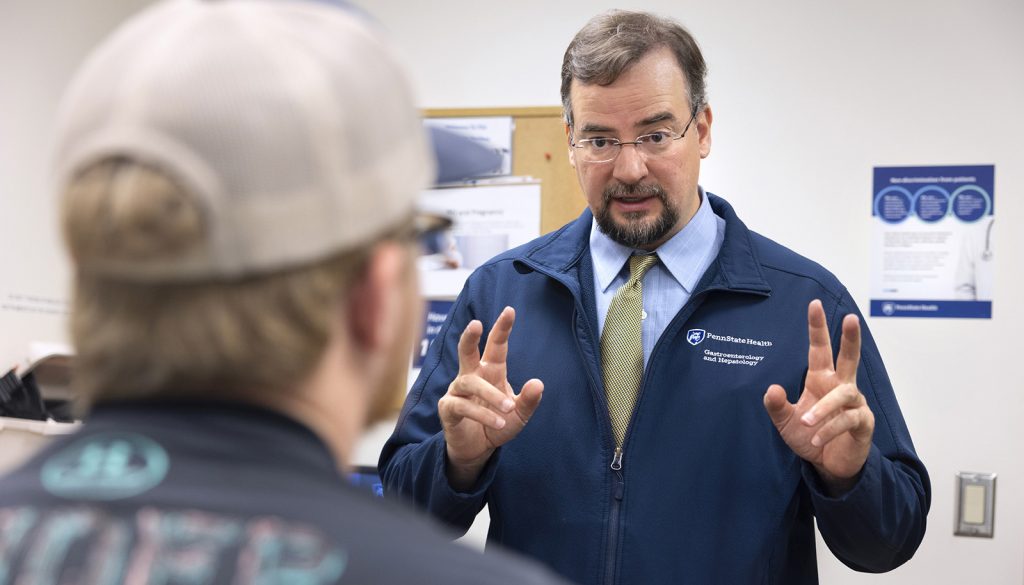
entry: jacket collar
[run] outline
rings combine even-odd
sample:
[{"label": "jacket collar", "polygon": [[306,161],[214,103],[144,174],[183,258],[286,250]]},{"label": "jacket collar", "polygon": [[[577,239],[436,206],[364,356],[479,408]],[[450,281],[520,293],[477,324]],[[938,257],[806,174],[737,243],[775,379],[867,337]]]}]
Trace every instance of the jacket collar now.
[{"label": "jacket collar", "polygon": [[[737,216],[729,203],[714,194],[705,191],[714,213],[725,220],[726,226],[722,248],[698,285],[696,292],[709,289],[719,289],[763,295],[771,294],[771,287],[764,277],[752,240],[752,233]],[[593,215],[587,207],[577,219],[522,250],[515,260],[561,281],[578,295],[579,281],[575,270],[588,249]]]}]

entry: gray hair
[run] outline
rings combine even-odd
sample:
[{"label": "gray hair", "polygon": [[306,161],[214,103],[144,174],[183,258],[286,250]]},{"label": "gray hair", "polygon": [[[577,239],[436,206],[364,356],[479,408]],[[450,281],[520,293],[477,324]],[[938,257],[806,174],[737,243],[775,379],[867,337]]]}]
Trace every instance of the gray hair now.
[{"label": "gray hair", "polygon": [[610,85],[629,67],[652,50],[663,47],[671,49],[686,79],[691,109],[697,112],[706,105],[706,83],[707,67],[696,40],[686,29],[674,21],[648,13],[613,10],[594,17],[576,34],[565,52],[561,72],[561,96],[565,120],[568,125],[573,125],[570,91],[573,80],[588,84]]}]

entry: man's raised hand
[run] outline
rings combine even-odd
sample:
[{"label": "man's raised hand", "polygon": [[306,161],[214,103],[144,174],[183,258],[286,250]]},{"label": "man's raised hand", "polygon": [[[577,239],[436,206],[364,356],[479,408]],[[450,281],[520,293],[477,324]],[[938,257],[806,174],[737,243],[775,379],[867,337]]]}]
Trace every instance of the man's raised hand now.
[{"label": "man's raised hand", "polygon": [[813,464],[833,495],[841,494],[852,487],[869,454],[875,421],[874,416],[857,386],[856,375],[860,357],[861,342],[859,320],[855,315],[847,315],[843,321],[839,355],[834,366],[830,337],[822,304],[819,300],[813,300],[808,307],[808,323],[809,335],[808,368],[804,390],[796,404],[788,403],[784,389],[776,384],[770,385],[764,397],[765,407],[783,439],[798,456]]},{"label": "man's raised hand", "polygon": [[498,317],[490,333],[482,357],[479,351],[479,344],[483,331],[481,321],[473,320],[467,326],[459,339],[459,372],[438,404],[438,410],[447,446],[449,483],[456,489],[467,490],[475,484],[480,472],[495,449],[514,438],[525,426],[540,402],[544,384],[535,378],[527,381],[517,396],[507,379],[508,340],[515,320],[515,310],[507,306]]}]

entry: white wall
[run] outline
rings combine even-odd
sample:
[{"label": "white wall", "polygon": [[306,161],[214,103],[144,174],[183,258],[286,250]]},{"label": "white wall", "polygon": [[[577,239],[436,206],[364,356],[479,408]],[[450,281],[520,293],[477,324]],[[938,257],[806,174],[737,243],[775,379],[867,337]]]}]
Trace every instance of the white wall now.
[{"label": "white wall", "polygon": [[[827,265],[845,282],[862,308],[868,302],[871,171],[877,165],[996,164],[996,209],[1002,226],[1024,220],[1024,118],[1019,111],[1024,104],[1024,4],[1017,0],[815,2],[808,0],[705,2],[623,2],[616,7],[646,9],[677,18],[695,32],[709,62],[714,148],[703,169],[702,185],[730,199],[749,226]],[[885,358],[919,454],[928,466],[934,482],[929,533],[913,561],[886,576],[860,576],[841,566],[824,548],[819,556],[823,583],[949,584],[967,582],[1020,585],[1024,580],[1024,384],[1016,373],[1024,311],[1015,300],[1024,286],[1023,232],[1009,229],[997,232],[997,287],[993,320],[868,320]],[[557,105],[561,56],[572,35],[591,16],[613,4],[587,0],[488,2],[461,0],[363,0],[359,3],[377,16],[406,49],[425,107]],[[999,473],[994,540],[952,537],[954,477],[956,471],[983,471]]]},{"label": "white wall", "polygon": [[[622,3],[618,7],[647,9],[676,17],[692,29],[704,47],[711,71],[709,90],[715,114],[713,155],[705,162],[702,184],[731,200],[745,220],[757,230],[831,267],[864,307],[868,300],[871,169],[874,165],[995,164],[997,209],[1001,225],[1024,219],[1024,117],[1018,112],[1024,101],[1024,34],[1024,4],[1016,0],[818,2],[787,0],[772,3],[651,1]],[[992,321],[868,320],[884,355],[917,446],[933,477],[934,494],[929,533],[916,557],[904,567],[883,577],[863,577],[850,572],[822,553],[822,582],[840,585],[864,582],[938,585],[978,581],[996,585],[1024,584],[1024,383],[1017,374],[1017,333],[1024,329],[1024,309],[1012,302],[1024,285],[1022,268],[1023,233],[1009,229],[996,232],[998,288]],[[0,0],[0,359],[10,359],[32,331],[49,341],[63,339],[63,319],[2,309],[11,293],[62,298],[67,272],[58,243],[47,168],[53,110],[68,76],[90,46],[146,0]],[[416,71],[423,107],[557,105],[561,55],[572,34],[594,13],[612,4],[582,0],[497,2],[458,0],[360,0],[403,44]],[[953,538],[953,474],[959,470],[1000,473],[994,540]],[[372,463],[388,429],[380,429],[360,447],[359,462]]]},{"label": "white wall", "polygon": [[62,341],[66,339],[64,314],[68,271],[57,234],[55,199],[49,180],[49,169],[54,112],[63,89],[86,52],[128,15],[149,2],[142,0],[0,0],[0,370],[5,372],[15,362],[27,358],[29,341]]}]

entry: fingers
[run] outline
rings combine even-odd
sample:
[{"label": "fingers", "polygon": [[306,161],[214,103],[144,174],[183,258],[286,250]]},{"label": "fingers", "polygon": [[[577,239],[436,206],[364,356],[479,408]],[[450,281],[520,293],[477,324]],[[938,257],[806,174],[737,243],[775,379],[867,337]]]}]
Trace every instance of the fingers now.
[{"label": "fingers", "polygon": [[516,399],[516,412],[524,424],[528,422],[539,405],[542,397],[544,386],[543,382],[538,379],[531,379],[525,383]]},{"label": "fingers", "polygon": [[511,307],[505,307],[499,315],[489,335],[483,354],[483,362],[495,364],[504,364],[506,360],[508,352],[508,342],[515,319],[515,310]]},{"label": "fingers", "polygon": [[809,370],[818,370],[833,371],[833,356],[830,337],[821,300],[815,299],[808,305],[808,329],[809,335],[808,366]]},{"label": "fingers", "polygon": [[792,417],[795,406],[789,403],[784,388],[778,384],[774,384],[769,387],[764,396],[764,405],[771,419],[777,428],[782,429]]},{"label": "fingers", "polygon": [[475,371],[478,368],[480,363],[479,342],[481,338],[483,329],[481,322],[477,320],[472,320],[466,327],[460,337],[458,345],[459,367],[459,376]]},{"label": "fingers", "polygon": [[543,393],[544,385],[539,379],[532,379],[526,382],[518,396],[510,398],[480,378],[473,376],[464,376],[453,381],[447,393],[439,401],[438,410],[441,420],[447,425],[457,424],[463,419],[469,419],[497,430],[504,428],[507,421],[506,417],[514,411],[521,422],[519,429],[528,422],[540,404]]},{"label": "fingers", "polygon": [[441,398],[438,404],[438,410],[441,420],[450,424],[456,424],[463,419],[468,419],[497,430],[504,428],[506,424],[506,418],[499,415],[486,406],[463,397],[453,396],[449,394]]},{"label": "fingers", "polygon": [[855,385],[851,384],[840,384],[823,397],[800,418],[805,425],[812,426],[837,415],[843,410],[857,408],[866,405],[866,401]]},{"label": "fingers", "polygon": [[842,334],[839,353],[836,365],[836,373],[841,381],[852,384],[856,384],[856,374],[860,359],[861,345],[861,335],[859,321],[857,315],[849,314],[844,319],[842,325]]},{"label": "fingers", "polygon": [[865,405],[859,408],[847,409],[842,411],[822,426],[811,440],[811,444],[816,447],[821,447],[843,434],[849,432],[855,437],[861,438],[866,434],[869,439],[873,428],[873,415],[868,407]]},{"label": "fingers", "polygon": [[449,396],[466,399],[475,399],[479,402],[485,404],[490,408],[501,413],[508,413],[516,406],[512,398],[479,376],[471,374],[457,377],[450,385],[447,394]]}]

